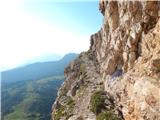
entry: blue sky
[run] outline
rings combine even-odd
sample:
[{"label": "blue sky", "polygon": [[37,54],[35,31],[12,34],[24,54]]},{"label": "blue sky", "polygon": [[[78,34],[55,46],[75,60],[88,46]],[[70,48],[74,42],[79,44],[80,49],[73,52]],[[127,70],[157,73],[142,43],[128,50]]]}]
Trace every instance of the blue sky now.
[{"label": "blue sky", "polygon": [[68,1],[66,0],[16,0],[5,0],[0,2],[0,13],[3,19],[0,20],[0,27],[1,25],[0,31],[1,35],[0,42],[1,42],[0,47],[0,52],[1,57],[0,62],[0,70],[5,69],[12,68],[24,63],[28,60],[38,56],[42,56],[50,54],[57,54],[62,56],[68,53],[72,52],[79,53],[88,50],[89,44],[90,35],[98,31],[102,23],[102,16],[98,9],[98,1],[88,0],[87,2],[82,0],[77,1],[77,0]]},{"label": "blue sky", "polygon": [[94,2],[89,1],[87,2],[81,1],[77,1],[79,2],[26,2],[28,3],[24,4],[24,8],[33,15],[39,18],[51,23],[51,24],[55,24],[55,23],[66,28],[76,31],[82,34],[86,34],[95,32],[99,29],[102,22],[102,16],[99,11],[98,8],[98,1],[92,1]]}]

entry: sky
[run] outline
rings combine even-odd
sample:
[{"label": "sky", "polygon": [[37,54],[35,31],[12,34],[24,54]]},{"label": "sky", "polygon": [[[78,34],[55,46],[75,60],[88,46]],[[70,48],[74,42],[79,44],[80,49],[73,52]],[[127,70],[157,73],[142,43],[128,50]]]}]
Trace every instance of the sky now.
[{"label": "sky", "polygon": [[38,56],[43,56],[47,55],[54,54],[62,56],[68,53],[79,53],[88,50],[90,42],[90,35],[93,34],[99,30],[102,23],[102,16],[98,9],[98,0],[1,0],[0,3],[0,71],[12,68],[27,62],[27,60],[31,59]]}]

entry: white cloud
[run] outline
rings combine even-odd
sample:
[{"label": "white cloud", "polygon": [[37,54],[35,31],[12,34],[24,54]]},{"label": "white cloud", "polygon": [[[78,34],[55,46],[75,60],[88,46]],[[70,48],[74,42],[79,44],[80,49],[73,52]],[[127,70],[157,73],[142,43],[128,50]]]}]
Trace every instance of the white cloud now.
[{"label": "white cloud", "polygon": [[79,52],[85,50],[87,50],[89,45],[89,36],[82,36],[78,34],[61,27],[60,25],[50,25],[41,20],[38,19],[23,11],[21,8],[22,1],[18,0],[14,0],[14,2],[11,0],[5,0],[0,2],[0,34],[0,69],[9,67],[13,67],[24,62],[26,59],[39,55],[47,53],[55,53],[63,55],[66,53],[71,52]]}]

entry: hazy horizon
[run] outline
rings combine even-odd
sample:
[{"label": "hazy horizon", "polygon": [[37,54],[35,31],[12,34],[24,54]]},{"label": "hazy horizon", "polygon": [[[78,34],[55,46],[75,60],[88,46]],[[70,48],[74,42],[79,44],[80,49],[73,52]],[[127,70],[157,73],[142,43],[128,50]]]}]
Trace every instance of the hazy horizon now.
[{"label": "hazy horizon", "polygon": [[102,20],[102,16],[98,10],[98,1],[89,1],[91,0],[86,1],[80,0],[77,2],[74,0],[68,1],[70,0],[39,0],[41,1],[35,0],[16,0],[14,1],[10,0],[5,1],[1,1],[0,4],[1,17],[0,24],[1,28],[0,29],[1,34],[0,42],[1,40],[0,49],[1,54],[0,65],[0,71],[3,69],[12,68],[28,62],[32,62],[31,59],[40,56],[44,56],[50,54],[61,56],[61,57],[68,53],[79,53],[88,50],[90,41],[90,35],[93,34],[99,30],[101,25]]},{"label": "hazy horizon", "polygon": [[62,56],[61,56],[57,54],[49,54],[40,56],[36,56],[28,59],[22,63],[18,64],[14,66],[6,67],[1,66],[0,68],[0,72],[2,72],[10,70],[21,67],[25,67],[25,66],[37,63],[50,62],[58,61],[62,59],[63,59],[63,57],[69,54],[80,54],[78,53],[68,53],[66,54]]}]

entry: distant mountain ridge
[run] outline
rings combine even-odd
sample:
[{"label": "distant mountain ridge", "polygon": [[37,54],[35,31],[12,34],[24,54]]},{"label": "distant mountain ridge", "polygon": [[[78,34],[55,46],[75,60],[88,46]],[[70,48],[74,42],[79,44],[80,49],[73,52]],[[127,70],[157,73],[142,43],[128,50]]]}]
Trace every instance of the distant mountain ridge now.
[{"label": "distant mountain ridge", "polygon": [[45,77],[47,77],[55,75],[62,75],[63,73],[63,71],[67,64],[69,64],[70,61],[74,60],[77,56],[79,54],[72,53],[68,53],[70,54],[66,54],[63,58],[58,61],[41,62],[39,62],[27,65],[22,67],[16,68],[10,70],[4,71],[1,73],[1,76],[2,82],[6,83],[13,82],[29,80],[39,79]]},{"label": "distant mountain ridge", "polygon": [[41,55],[30,58],[25,61],[21,66],[23,66],[31,64],[38,62],[46,62],[53,61],[57,61],[61,59],[62,59],[63,56],[61,56],[57,54],[44,54],[46,55]]},{"label": "distant mountain ridge", "polygon": [[49,54],[43,54],[35,56],[34,56],[23,61],[16,64],[17,63],[13,64],[9,64],[5,65],[7,64],[0,65],[0,72],[6,71],[9,70],[16,68],[25,66],[31,64],[39,62],[46,62],[53,61],[57,61],[61,59],[62,59],[63,56],[62,55],[47,53]]}]

